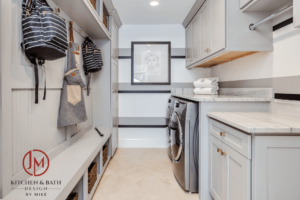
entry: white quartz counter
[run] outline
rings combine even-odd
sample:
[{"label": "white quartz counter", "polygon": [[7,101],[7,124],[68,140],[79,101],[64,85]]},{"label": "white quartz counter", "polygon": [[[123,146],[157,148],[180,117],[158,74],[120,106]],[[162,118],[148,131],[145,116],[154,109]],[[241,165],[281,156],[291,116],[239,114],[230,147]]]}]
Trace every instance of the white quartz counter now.
[{"label": "white quartz counter", "polygon": [[208,112],[207,115],[211,118],[215,119],[236,128],[248,133],[255,134],[287,133],[294,134],[300,134],[300,117],[278,114],[274,113],[252,112]]},{"label": "white quartz counter", "polygon": [[203,102],[231,102],[229,101],[236,102],[241,102],[245,101],[250,102],[271,102],[273,98],[263,97],[244,96],[225,95],[203,95],[185,94],[172,94],[172,96],[181,98],[194,101]]}]

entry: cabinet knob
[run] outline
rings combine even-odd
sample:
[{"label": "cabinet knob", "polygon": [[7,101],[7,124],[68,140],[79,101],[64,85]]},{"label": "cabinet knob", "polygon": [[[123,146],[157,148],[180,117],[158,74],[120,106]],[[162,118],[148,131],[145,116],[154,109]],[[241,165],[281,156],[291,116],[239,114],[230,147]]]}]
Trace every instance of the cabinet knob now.
[{"label": "cabinet knob", "polygon": [[220,136],[225,136],[225,132],[220,132]]},{"label": "cabinet knob", "polygon": [[222,151],[222,150],[218,148],[217,151],[218,152]]},{"label": "cabinet knob", "polygon": [[211,49],[207,48],[207,52],[210,52],[210,50]]},{"label": "cabinet knob", "polygon": [[225,151],[224,153],[221,149],[221,154],[222,156],[226,156],[227,155]]}]

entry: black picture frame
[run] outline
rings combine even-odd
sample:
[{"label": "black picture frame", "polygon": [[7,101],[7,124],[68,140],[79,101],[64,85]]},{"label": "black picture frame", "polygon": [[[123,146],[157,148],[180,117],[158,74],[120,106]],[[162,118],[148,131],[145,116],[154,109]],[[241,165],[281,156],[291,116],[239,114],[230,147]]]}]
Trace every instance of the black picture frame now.
[{"label": "black picture frame", "polygon": [[[141,42],[131,42],[131,79],[131,85],[171,85],[171,42],[157,42],[149,41],[147,42],[145,41]],[[160,82],[162,83],[156,82],[134,82],[134,46],[137,45],[156,45],[159,44],[163,44],[168,45],[168,82]]]}]

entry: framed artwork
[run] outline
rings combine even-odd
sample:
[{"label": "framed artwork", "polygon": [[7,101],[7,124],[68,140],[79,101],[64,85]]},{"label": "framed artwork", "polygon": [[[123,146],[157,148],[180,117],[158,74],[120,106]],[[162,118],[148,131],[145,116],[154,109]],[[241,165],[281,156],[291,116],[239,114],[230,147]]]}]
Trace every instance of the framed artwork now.
[{"label": "framed artwork", "polygon": [[131,85],[171,85],[171,42],[132,42],[131,51],[132,58],[131,73]]}]

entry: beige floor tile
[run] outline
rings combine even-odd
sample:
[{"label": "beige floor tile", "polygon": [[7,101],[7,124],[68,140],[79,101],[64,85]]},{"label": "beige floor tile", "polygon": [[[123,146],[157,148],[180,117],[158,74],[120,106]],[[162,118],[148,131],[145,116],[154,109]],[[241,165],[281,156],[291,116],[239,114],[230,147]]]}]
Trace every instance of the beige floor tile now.
[{"label": "beige floor tile", "polygon": [[173,173],[173,166],[167,154],[167,149],[118,149],[114,157],[110,162],[94,195],[93,200],[198,200],[199,198],[198,194],[190,194],[184,191],[178,184]]}]

